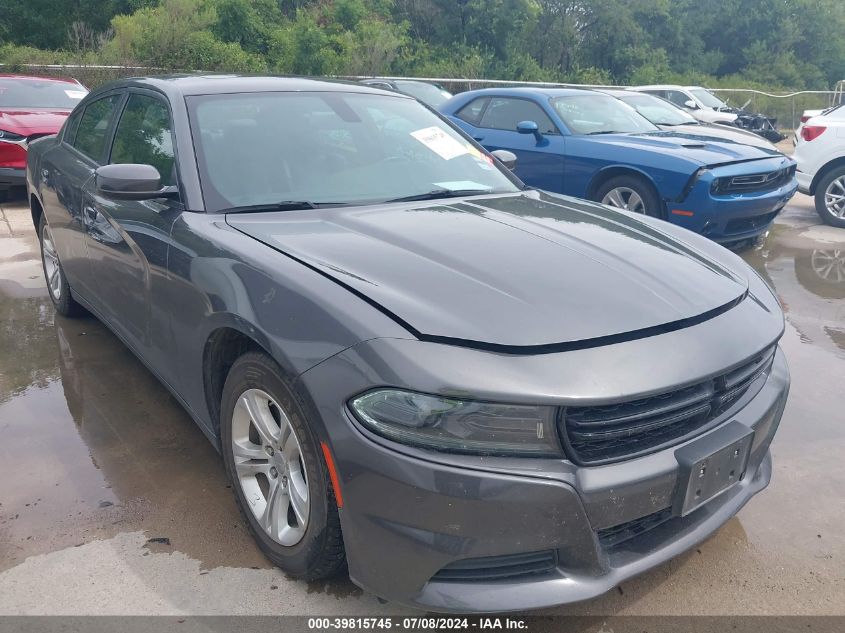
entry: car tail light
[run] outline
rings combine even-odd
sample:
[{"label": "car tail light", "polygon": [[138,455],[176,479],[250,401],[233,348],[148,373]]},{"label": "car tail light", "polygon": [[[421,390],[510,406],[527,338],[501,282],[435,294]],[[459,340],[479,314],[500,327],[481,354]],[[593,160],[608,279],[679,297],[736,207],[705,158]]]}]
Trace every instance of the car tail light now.
[{"label": "car tail light", "polygon": [[811,117],[812,116],[806,115],[802,115],[800,118],[800,122],[803,124],[807,122]]},{"label": "car tail light", "polygon": [[806,141],[811,141],[817,138],[826,130],[826,126],[817,126],[804,126],[801,131],[801,137]]}]

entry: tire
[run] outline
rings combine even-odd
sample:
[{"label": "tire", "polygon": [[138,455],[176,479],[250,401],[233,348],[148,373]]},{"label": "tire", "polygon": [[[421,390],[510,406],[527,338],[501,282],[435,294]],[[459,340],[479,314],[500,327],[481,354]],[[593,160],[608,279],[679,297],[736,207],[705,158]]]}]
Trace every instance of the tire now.
[{"label": "tire", "polygon": [[239,507],[256,541],[267,558],[291,576],[307,580],[314,580],[333,576],[345,566],[345,554],[337,505],[329,474],[318,442],[293,394],[285,384],[277,364],[263,352],[249,352],[240,357],[233,365],[224,384],[221,406],[221,445],[225,468]]},{"label": "tire", "polygon": [[642,213],[648,216],[659,218],[663,216],[661,203],[654,189],[646,180],[641,177],[630,175],[624,175],[611,178],[601,184],[595,192],[594,200],[613,207],[625,209],[637,213]]},{"label": "tire", "polygon": [[85,310],[75,299],[61,265],[49,225],[42,213],[39,225],[39,237],[42,265],[49,296],[57,313],[67,317],[75,317],[84,314]]},{"label": "tire", "polygon": [[[845,167],[840,166],[827,173],[817,185],[815,195],[815,208],[824,223],[836,227],[845,228]],[[838,195],[843,196],[841,201],[834,202],[832,197]]]}]

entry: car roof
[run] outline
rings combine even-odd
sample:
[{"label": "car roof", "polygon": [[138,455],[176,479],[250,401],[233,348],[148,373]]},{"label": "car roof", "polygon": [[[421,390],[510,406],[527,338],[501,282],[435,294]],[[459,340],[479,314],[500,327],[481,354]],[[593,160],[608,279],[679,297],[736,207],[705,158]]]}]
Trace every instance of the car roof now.
[{"label": "car roof", "polygon": [[150,88],[162,92],[171,97],[234,93],[265,92],[349,92],[379,94],[400,98],[410,98],[395,92],[376,88],[357,82],[313,79],[300,77],[262,76],[226,74],[174,74],[143,77],[132,77],[111,82],[98,88],[97,92],[118,88],[133,87]]},{"label": "car roof", "polygon": [[687,86],[667,84],[661,84],[657,85],[651,85],[637,86],[630,89],[633,90],[645,90],[649,89],[664,90],[685,90],[683,91],[706,89],[700,86]]},{"label": "car roof", "polygon": [[10,74],[0,73],[0,79],[10,79],[30,81],[52,81],[72,84],[75,85],[81,85],[78,80],[71,78],[63,77],[41,76],[34,76],[15,74]]},{"label": "car roof", "polygon": [[596,91],[605,93],[611,96],[617,97],[630,96],[638,96],[638,93],[636,91],[627,89],[596,89]]},{"label": "car roof", "polygon": [[511,87],[487,88],[469,91],[458,96],[468,95],[479,96],[489,95],[506,96],[530,96],[542,98],[543,97],[556,97],[580,95],[587,93],[595,93],[599,91],[589,89],[577,88],[565,88],[525,86]]}]

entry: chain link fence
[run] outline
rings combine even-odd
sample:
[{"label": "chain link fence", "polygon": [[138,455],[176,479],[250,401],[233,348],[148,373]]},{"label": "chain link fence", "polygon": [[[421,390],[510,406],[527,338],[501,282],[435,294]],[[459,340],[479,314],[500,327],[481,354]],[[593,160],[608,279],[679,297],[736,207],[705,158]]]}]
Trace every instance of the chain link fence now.
[{"label": "chain link fence", "polygon": [[[750,111],[778,119],[778,128],[783,132],[788,132],[798,127],[802,113],[806,110],[822,110],[838,103],[842,96],[842,91],[803,91],[780,94],[742,88],[726,89],[719,88],[711,90],[731,106],[744,108]],[[140,66],[70,65],[57,65],[18,64],[11,66],[0,64],[0,72],[16,72],[44,76],[72,77],[91,89],[110,80],[134,76],[164,73],[164,69]],[[533,82],[464,78],[413,77],[383,77],[387,79],[414,79],[436,83],[453,93],[495,86],[524,86],[590,88],[598,89],[623,88],[627,86],[594,85],[540,82]],[[357,80],[367,78],[362,76],[342,76],[334,79]]]}]

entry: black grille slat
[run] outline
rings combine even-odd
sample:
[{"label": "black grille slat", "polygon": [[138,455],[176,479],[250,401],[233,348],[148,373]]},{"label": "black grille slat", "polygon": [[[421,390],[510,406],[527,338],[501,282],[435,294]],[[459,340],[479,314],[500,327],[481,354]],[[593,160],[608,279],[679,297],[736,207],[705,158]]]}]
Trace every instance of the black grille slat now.
[{"label": "black grille slat", "polygon": [[658,429],[702,414],[709,413],[711,406],[709,402],[690,409],[676,413],[673,415],[660,417],[652,420],[648,423],[635,426],[626,426],[606,430],[585,432],[570,428],[569,435],[574,438],[586,440],[591,439],[608,439],[625,437],[653,431]]},{"label": "black grille slat", "polygon": [[553,549],[539,552],[467,559],[456,561],[442,568],[431,578],[435,581],[479,581],[509,579],[552,572],[556,566],[556,556]]},{"label": "black grille slat", "polygon": [[713,184],[713,191],[717,194],[760,192],[778,188],[792,179],[795,173],[795,165],[769,172],[738,176],[717,178]]},{"label": "black grille slat", "polygon": [[670,392],[626,402],[609,405],[570,407],[564,410],[561,417],[561,433],[568,453],[575,462],[589,464],[603,463],[633,457],[680,441],[705,427],[719,415],[731,408],[748,390],[754,382],[770,368],[774,357],[774,348],[770,348],[740,367],[701,383]]},{"label": "black grille slat", "polygon": [[657,415],[668,414],[683,408],[692,406],[708,400],[712,398],[712,391],[695,386],[689,395],[679,392],[679,397],[673,398],[667,397],[668,402],[656,408],[649,407],[649,399],[638,403],[631,403],[630,408],[637,409],[632,413],[625,413],[615,416],[606,414],[616,411],[625,411],[624,405],[618,405],[611,407],[595,407],[587,413],[586,411],[577,413],[570,416],[570,422],[579,427],[604,426],[611,424],[620,424],[632,422]]},{"label": "black grille slat", "polygon": [[603,529],[598,530],[598,536],[600,543],[605,549],[609,549],[644,533],[662,524],[672,518],[672,510],[670,506],[657,512],[618,525]]}]

